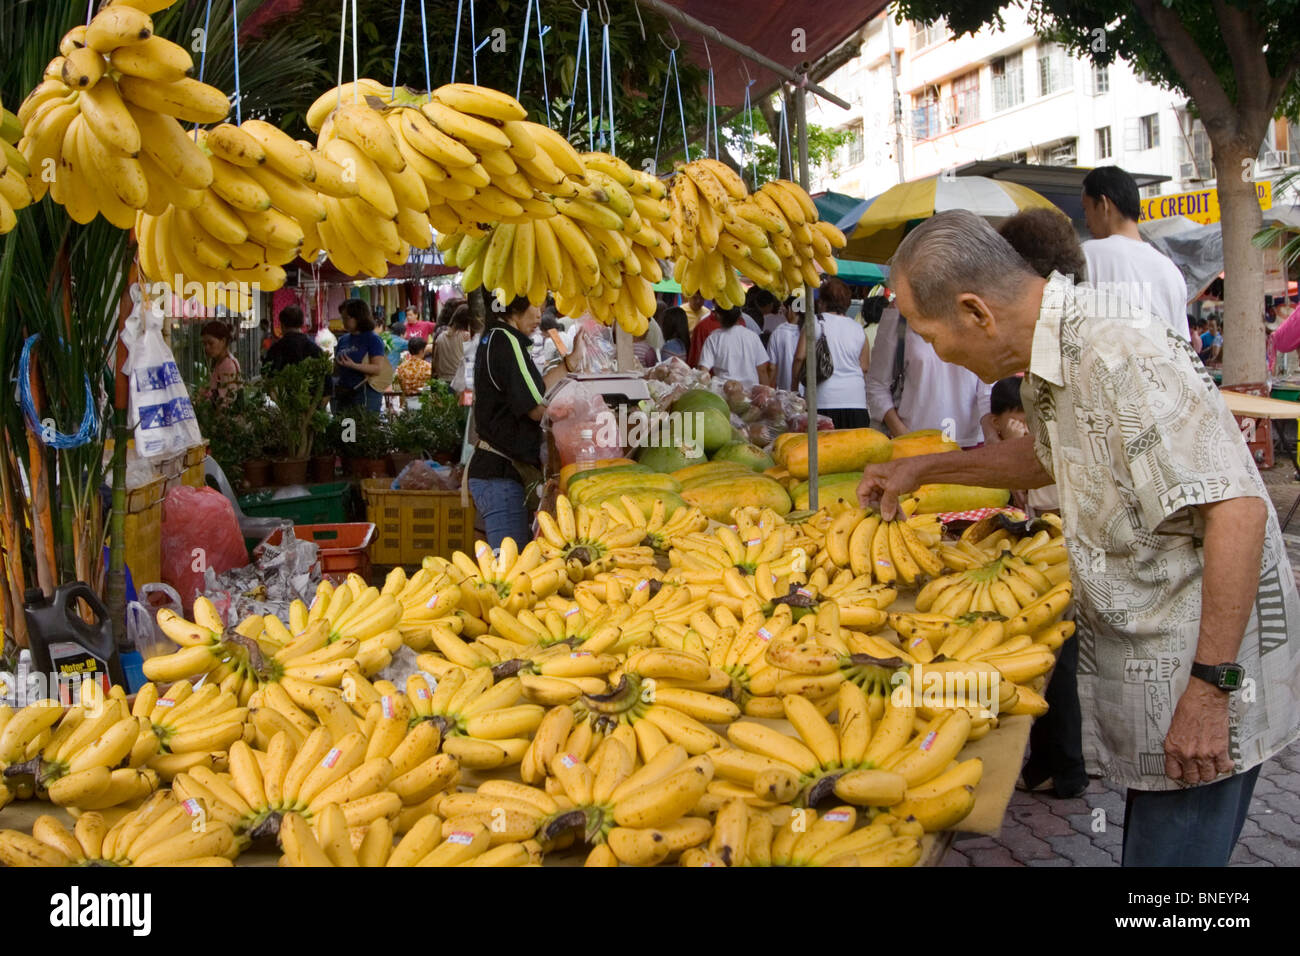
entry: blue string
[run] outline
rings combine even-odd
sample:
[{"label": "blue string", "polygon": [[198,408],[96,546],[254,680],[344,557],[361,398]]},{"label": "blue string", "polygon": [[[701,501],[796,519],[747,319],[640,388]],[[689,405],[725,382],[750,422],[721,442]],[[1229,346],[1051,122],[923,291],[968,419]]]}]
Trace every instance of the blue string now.
[{"label": "blue string", "polygon": [[[451,82],[455,82],[457,62],[458,62],[459,40],[461,28],[461,23],[463,15],[463,4],[464,0],[457,0],[457,11],[456,28],[454,36],[453,53],[453,60],[451,70]],[[426,49],[427,47],[427,38],[426,40]]]},{"label": "blue string", "polygon": [[[212,0],[207,0],[204,25],[203,38],[203,47],[201,53],[200,69],[198,79],[201,83],[204,78],[208,45]],[[200,124],[195,123],[193,127],[196,141],[197,141],[197,134]]]},{"label": "blue string", "polygon": [[575,64],[573,82],[570,98],[570,108],[567,135],[572,137],[572,128],[576,105],[576,95],[578,80],[582,71],[582,54],[587,31],[586,26],[588,13],[585,8],[581,11],[577,49],[575,53]]},{"label": "blue string", "polygon": [[37,333],[26,339],[21,353],[18,373],[21,406],[31,429],[36,432],[43,444],[56,449],[70,449],[87,444],[99,428],[97,411],[89,377],[85,376],[85,415],[76,433],[69,435],[56,431],[48,443],[44,439],[44,431],[39,419],[30,385],[30,355],[32,349],[41,336]]},{"label": "blue string", "polygon": [[472,54],[472,71],[473,83],[477,86],[477,55],[479,47],[475,45],[477,44],[475,17],[475,0],[469,0],[470,22],[470,34]]},{"label": "blue string", "polygon": [[750,158],[751,171],[754,188],[758,186],[757,171],[757,153],[755,147],[755,139],[750,89],[754,82],[751,78],[746,85],[744,102],[748,134],[748,150]]},{"label": "blue string", "polygon": [[685,158],[687,162],[690,162],[690,155],[689,144],[686,127],[684,108],[680,86],[680,70],[676,63],[675,53],[670,59],[670,67],[674,75],[682,127]]},{"label": "blue string", "polygon": [[717,113],[716,86],[716,81],[713,69],[711,67],[710,72],[709,85],[710,107],[713,117],[712,125],[713,133],[714,158],[720,160],[721,156],[719,144],[719,125]]},{"label": "blue string", "polygon": [[711,141],[710,133],[713,116],[712,110],[708,108],[711,100],[711,94],[713,79],[713,75],[712,68],[710,68],[706,85],[706,125],[704,133],[705,158],[709,153],[709,145]]},{"label": "blue string", "polygon": [[551,27],[543,25],[540,1],[536,9],[536,17],[538,33],[539,55],[540,59],[545,103],[546,121],[548,128],[551,126],[550,105],[549,93],[547,84],[546,63],[543,38]]},{"label": "blue string", "polygon": [[[593,124],[592,99],[591,86],[590,41],[588,35],[585,44],[585,75],[587,95],[587,114],[589,150],[595,151],[595,130]],[[585,34],[588,29],[588,17],[584,9],[582,28]]]},{"label": "blue string", "polygon": [[427,35],[427,24],[425,0],[421,0],[421,20],[424,61],[426,81],[426,91],[431,90],[431,79],[430,62]]},{"label": "blue string", "polygon": [[531,28],[533,5],[533,0],[528,0],[525,16],[525,20],[522,38],[517,77],[517,81],[515,98],[518,99],[521,94],[522,86],[522,78]]},{"label": "blue string", "polygon": [[611,46],[609,38],[609,26],[605,23],[603,30],[604,69],[607,81],[609,110],[609,151],[611,155],[616,156],[615,134],[615,120],[612,61],[611,56]]},{"label": "blue string", "polygon": [[658,174],[658,157],[661,143],[663,124],[666,113],[666,105],[670,88],[669,82],[675,57],[675,50],[670,50],[670,56],[669,65],[665,75],[664,93],[661,105],[661,110],[656,138],[654,161],[654,172]]},{"label": "blue string", "polygon": [[238,0],[232,0],[233,47],[234,59],[236,125],[240,125],[242,121],[242,98],[240,78],[238,34],[237,6]]},{"label": "blue string", "polygon": [[393,75],[392,79],[390,97],[390,102],[395,101],[395,95],[397,82],[401,43],[403,31],[406,0],[401,0],[401,5],[399,13],[399,23],[395,48]]}]

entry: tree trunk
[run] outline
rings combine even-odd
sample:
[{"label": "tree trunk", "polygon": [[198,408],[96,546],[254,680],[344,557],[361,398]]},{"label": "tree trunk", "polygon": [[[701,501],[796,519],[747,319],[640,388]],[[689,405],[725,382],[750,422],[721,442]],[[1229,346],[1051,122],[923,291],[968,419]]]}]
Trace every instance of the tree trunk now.
[{"label": "tree trunk", "polygon": [[1223,241],[1225,307],[1224,312],[1223,385],[1262,383],[1266,378],[1265,332],[1263,323],[1264,271],[1263,251],[1252,246],[1251,237],[1261,229],[1262,221],[1253,174],[1258,145],[1238,137],[1226,142],[1213,141],[1213,148]]}]

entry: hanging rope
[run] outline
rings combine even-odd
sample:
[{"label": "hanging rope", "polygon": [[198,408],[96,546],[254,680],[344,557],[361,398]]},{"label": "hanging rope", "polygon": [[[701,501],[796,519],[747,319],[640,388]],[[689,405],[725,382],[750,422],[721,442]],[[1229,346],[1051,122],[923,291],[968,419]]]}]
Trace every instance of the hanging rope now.
[{"label": "hanging rope", "polygon": [[233,49],[234,59],[234,69],[236,125],[242,124],[242,96],[240,76],[239,43],[238,32],[239,32],[237,8],[238,0],[232,0]]},{"label": "hanging rope", "polygon": [[472,54],[471,62],[473,83],[477,86],[477,56],[480,48],[477,43],[475,16],[475,0],[469,0],[470,30],[470,35]]},{"label": "hanging rope", "polygon": [[517,76],[517,81],[515,97],[517,100],[521,94],[523,73],[531,27],[533,8],[533,0],[528,0],[526,9]]},{"label": "hanging rope", "polygon": [[401,0],[401,4],[399,14],[399,22],[395,47],[393,72],[392,77],[390,97],[390,102],[395,101],[395,96],[397,84],[398,71],[400,59],[401,43],[404,25],[404,20],[406,0]]},{"label": "hanging rope", "polygon": [[[207,0],[205,15],[203,34],[203,43],[201,53],[199,76],[198,77],[199,82],[203,82],[205,71],[212,3],[212,0]],[[196,143],[198,138],[199,123],[195,123],[193,127],[193,133]]]},{"label": "hanging rope", "polygon": [[608,21],[602,27],[603,55],[603,71],[606,81],[608,97],[609,121],[609,153],[616,157],[615,130],[615,112],[612,61],[612,55]]},{"label": "hanging rope", "polygon": [[95,0],[88,0],[86,20],[86,24],[89,25],[93,17]]},{"label": "hanging rope", "polygon": [[338,106],[342,104],[343,67],[347,33],[347,20],[348,0],[342,0],[338,65],[336,88],[338,92]]},{"label": "hanging rope", "polygon": [[536,17],[540,64],[542,73],[543,91],[545,104],[546,124],[549,128],[551,124],[550,110],[551,106],[547,82],[546,65],[546,60],[544,48],[544,37],[551,27],[543,25],[540,1],[536,9]]},{"label": "hanging rope", "polygon": [[455,82],[456,72],[458,60],[459,42],[463,12],[463,6],[464,0],[457,0],[457,4],[456,27],[454,35],[453,48],[453,57],[451,69],[451,82]]},{"label": "hanging rope", "polygon": [[591,107],[590,60],[589,52],[588,13],[587,8],[583,8],[581,12],[578,37],[578,45],[575,55],[575,67],[573,81],[568,129],[568,135],[572,136],[572,127],[575,114],[577,89],[579,77],[584,71],[583,61],[584,51],[586,52],[585,66],[587,93],[587,112],[589,131],[589,148],[594,149],[594,144],[590,144]]},{"label": "hanging rope", "polygon": [[432,89],[430,63],[428,44],[427,31],[426,0],[421,0],[421,14],[422,42],[426,82],[425,87],[427,91]]},{"label": "hanging rope", "polygon": [[744,95],[744,106],[748,138],[746,151],[750,162],[753,187],[757,188],[758,183],[757,170],[757,153],[753,119],[753,114],[750,90],[754,82],[746,70],[746,76],[747,82]]},{"label": "hanging rope", "polygon": [[357,23],[357,0],[352,0],[351,8],[352,16],[352,46],[354,97],[354,103],[359,101],[360,94],[357,86],[358,76],[358,55],[359,37]]},{"label": "hanging rope", "polygon": [[680,77],[676,57],[677,47],[669,48],[670,56],[665,78],[665,85],[655,149],[654,168],[658,174],[658,158],[660,150],[666,106],[670,87],[669,82],[671,78],[675,82],[677,94],[677,99],[681,116],[684,149],[686,162],[690,162],[690,155],[683,104],[680,86]]},{"label": "hanging rope", "polygon": [[30,366],[32,349],[41,336],[35,334],[26,339],[21,353],[18,374],[19,380],[20,402],[30,429],[37,433],[44,445],[57,449],[70,449],[87,444],[98,430],[98,416],[89,377],[85,376],[85,414],[77,431],[71,435],[55,431],[47,442],[44,427],[38,417],[34,396],[31,391]]}]

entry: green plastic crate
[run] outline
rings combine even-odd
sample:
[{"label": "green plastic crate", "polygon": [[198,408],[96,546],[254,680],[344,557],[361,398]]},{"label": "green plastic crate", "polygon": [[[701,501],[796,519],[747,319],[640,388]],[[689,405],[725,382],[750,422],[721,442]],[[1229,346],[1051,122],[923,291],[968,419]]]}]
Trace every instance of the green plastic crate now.
[{"label": "green plastic crate", "polygon": [[274,490],[259,491],[239,498],[240,506],[246,516],[270,516],[286,518],[297,525],[336,524],[346,523],[349,519],[349,508],[352,485],[348,482],[334,482],[310,486],[308,495],[274,499]]}]

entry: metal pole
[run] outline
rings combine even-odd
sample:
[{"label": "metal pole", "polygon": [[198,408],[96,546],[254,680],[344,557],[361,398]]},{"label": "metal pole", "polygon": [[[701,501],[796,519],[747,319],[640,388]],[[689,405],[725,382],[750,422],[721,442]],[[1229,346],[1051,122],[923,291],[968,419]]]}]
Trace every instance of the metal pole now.
[{"label": "metal pole", "polygon": [[[813,289],[805,283],[803,290],[805,321],[804,333],[805,345],[805,388],[807,407],[807,426],[809,459],[809,510],[816,511],[818,507],[818,472],[816,346],[817,330],[813,300]],[[807,192],[810,182],[808,137],[804,89],[797,85],[792,91],[799,155],[799,183]]]},{"label": "metal pole", "polygon": [[905,180],[905,168],[903,151],[902,108],[898,85],[898,63],[894,37],[894,22],[892,14],[888,9],[885,14],[891,71],[891,79],[895,133],[895,148],[898,170],[898,181],[901,185]]},{"label": "metal pole", "polygon": [[681,24],[703,35],[708,39],[736,52],[795,84],[844,109],[851,109],[851,105],[818,85],[808,81],[807,76],[790,69],[720,32],[715,28],[686,14],[662,0],[635,0],[638,4],[656,12],[668,19]]}]

